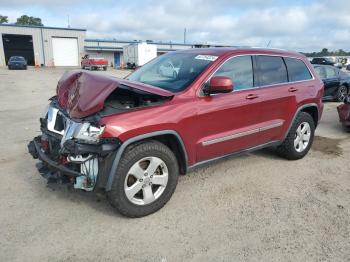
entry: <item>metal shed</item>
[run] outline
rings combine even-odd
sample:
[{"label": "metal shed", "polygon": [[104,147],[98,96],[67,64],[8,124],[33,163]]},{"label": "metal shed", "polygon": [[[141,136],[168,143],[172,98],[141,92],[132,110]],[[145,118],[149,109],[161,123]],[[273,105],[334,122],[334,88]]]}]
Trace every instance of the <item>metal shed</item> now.
[{"label": "metal shed", "polygon": [[81,58],[84,53],[84,41],[86,33],[85,29],[51,27],[31,26],[25,26],[9,24],[0,24],[0,66],[5,66],[10,56],[15,55],[24,56],[27,60],[29,65],[62,66],[79,66]]}]

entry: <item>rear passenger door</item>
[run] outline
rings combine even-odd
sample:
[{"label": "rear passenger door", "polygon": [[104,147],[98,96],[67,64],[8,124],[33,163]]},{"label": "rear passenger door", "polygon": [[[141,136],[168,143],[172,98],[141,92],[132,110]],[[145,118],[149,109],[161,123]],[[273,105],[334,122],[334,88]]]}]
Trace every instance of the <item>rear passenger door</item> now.
[{"label": "rear passenger door", "polygon": [[259,55],[255,57],[256,61],[259,87],[259,96],[261,100],[261,123],[262,127],[260,131],[260,139],[259,137],[260,144],[263,144],[275,141],[279,141],[283,138],[284,130],[288,127],[291,114],[294,113],[297,103],[295,95],[297,91],[299,92],[297,84],[290,84],[288,80],[287,66],[283,58],[278,56]]}]

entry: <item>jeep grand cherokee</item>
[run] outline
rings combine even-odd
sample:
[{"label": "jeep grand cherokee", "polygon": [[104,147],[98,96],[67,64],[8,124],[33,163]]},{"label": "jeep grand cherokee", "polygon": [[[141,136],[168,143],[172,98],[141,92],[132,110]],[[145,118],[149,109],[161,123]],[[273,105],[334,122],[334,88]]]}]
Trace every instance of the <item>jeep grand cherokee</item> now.
[{"label": "jeep grand cherokee", "polygon": [[[42,133],[27,146],[33,157],[41,160],[40,173],[51,181],[63,181],[74,184],[74,188],[91,191],[97,188],[103,188],[113,206],[122,214],[131,217],[141,217],[157,211],[169,200],[177,185],[178,176],[212,160],[238,153],[274,146],[279,154],[289,160],[300,159],[306,155],[312,144],[315,130],[322,113],[323,84],[306,58],[298,53],[276,50],[249,48],[211,48],[171,52],[155,59],[137,70],[124,79],[118,79],[85,72],[73,71],[65,73],[57,85],[57,95],[51,98],[48,110],[40,120]],[[162,69],[169,64],[176,65],[172,73]]]}]

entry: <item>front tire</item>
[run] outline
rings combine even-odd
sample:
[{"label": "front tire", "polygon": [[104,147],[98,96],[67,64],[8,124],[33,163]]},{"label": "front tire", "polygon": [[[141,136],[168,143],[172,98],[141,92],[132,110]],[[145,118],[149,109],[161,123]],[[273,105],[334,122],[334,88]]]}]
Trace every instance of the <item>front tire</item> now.
[{"label": "front tire", "polygon": [[289,160],[297,160],[303,158],[307,154],[311,147],[313,142],[315,129],[315,124],[313,119],[310,114],[304,112],[300,112],[296,118],[285,139],[281,145],[277,147],[277,153],[281,156]]},{"label": "front tire", "polygon": [[176,188],[178,179],[179,169],[177,160],[173,152],[166,146],[160,142],[151,140],[134,145],[128,147],[120,160],[111,190],[107,195],[110,202],[122,215],[129,217],[142,217],[153,213],[160,209],[168,202]]}]

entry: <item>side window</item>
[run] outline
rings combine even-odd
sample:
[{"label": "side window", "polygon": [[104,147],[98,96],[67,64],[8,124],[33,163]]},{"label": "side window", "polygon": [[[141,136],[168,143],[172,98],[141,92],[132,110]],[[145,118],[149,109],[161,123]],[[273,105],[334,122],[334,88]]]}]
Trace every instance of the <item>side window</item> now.
[{"label": "side window", "polygon": [[260,80],[260,85],[262,86],[283,83],[288,82],[287,71],[285,64],[282,58],[281,57],[273,56],[257,56],[257,62],[259,70]]},{"label": "side window", "polygon": [[229,77],[233,80],[234,90],[241,90],[251,88],[254,86],[252,60],[251,56],[239,56],[228,60],[215,72],[214,76],[224,76]]},{"label": "side window", "polygon": [[326,67],[325,69],[326,73],[326,78],[333,78],[337,77],[337,73],[336,70],[330,67]]},{"label": "side window", "polygon": [[312,77],[307,67],[303,61],[298,59],[290,58],[284,58],[287,67],[289,79],[290,82],[297,81],[307,80],[312,79]]},{"label": "side window", "polygon": [[315,70],[321,79],[325,79],[327,78],[326,73],[323,67],[319,66],[315,66],[317,67],[314,67]]}]

